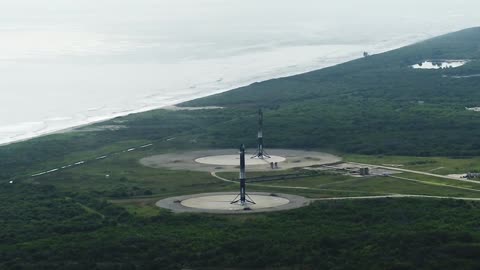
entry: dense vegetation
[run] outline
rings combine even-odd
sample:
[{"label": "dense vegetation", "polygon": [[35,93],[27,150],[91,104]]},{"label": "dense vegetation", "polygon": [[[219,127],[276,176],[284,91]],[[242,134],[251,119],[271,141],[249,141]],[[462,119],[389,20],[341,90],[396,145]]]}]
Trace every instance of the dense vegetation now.
[{"label": "dense vegetation", "polygon": [[[480,130],[478,113],[465,110],[465,107],[479,107],[480,97],[480,77],[463,78],[459,79],[449,76],[480,74],[480,28],[473,28],[426,41],[393,51],[368,57],[329,68],[295,76],[258,83],[226,93],[189,102],[184,105],[201,106],[211,105],[255,109],[261,107],[268,108],[266,115],[266,134],[269,144],[276,147],[281,146],[308,148],[316,147],[331,148],[351,153],[375,154],[432,155],[453,155],[457,156],[476,155],[480,154]],[[429,59],[466,59],[471,61],[459,68],[439,70],[416,70],[409,66]],[[242,126],[241,121],[234,121],[212,128],[212,132],[217,132],[220,137],[230,137],[233,133],[230,128],[238,125]]]},{"label": "dense vegetation", "polygon": [[170,269],[193,268],[224,269],[228,267],[232,268],[362,269],[479,269],[480,263],[477,258],[480,245],[479,221],[480,217],[480,204],[460,201],[399,199],[373,200],[350,202],[317,202],[310,207],[288,212],[265,215],[239,216],[175,215],[164,212],[152,217],[135,217],[120,208],[83,196],[72,194],[62,194],[49,187],[14,185],[0,188],[2,227],[0,238],[0,269]]},{"label": "dense vegetation", "polygon": [[[480,203],[463,201],[410,199],[359,201],[316,202],[310,207],[289,212],[242,216],[175,215],[151,206],[154,201],[162,197],[196,192],[230,190],[236,188],[212,178],[208,173],[156,170],[138,165],[138,159],[147,155],[190,149],[237,147],[241,142],[253,147],[255,143],[257,108],[265,108],[265,132],[267,147],[320,148],[350,153],[431,156],[474,156],[480,153],[479,112],[466,111],[465,107],[480,106],[480,77],[456,79],[450,76],[480,74],[480,27],[444,36],[387,53],[375,55],[319,71],[255,84],[226,93],[185,103],[189,106],[220,105],[226,109],[191,111],[155,111],[123,117],[65,133],[0,147],[0,269],[161,269],[204,268],[391,269],[478,269]],[[456,183],[452,189],[450,180],[432,180],[425,176],[416,182],[404,182],[384,177],[354,182],[343,176],[326,176],[296,180],[290,184],[314,187],[330,185],[334,189],[289,191],[301,195],[314,197],[400,193],[479,197],[476,183]],[[402,164],[409,168],[441,171],[447,173],[464,172],[466,168],[478,168],[477,159],[402,158]],[[430,59],[471,59],[462,68],[439,70],[414,70],[408,66]],[[58,167],[85,159],[87,164],[39,177],[30,177],[34,173]],[[371,156],[352,156],[353,160],[377,163],[397,162],[395,157]],[[151,143],[152,147],[125,153],[125,149]],[[98,156],[107,154],[113,158],[94,160]]]}]

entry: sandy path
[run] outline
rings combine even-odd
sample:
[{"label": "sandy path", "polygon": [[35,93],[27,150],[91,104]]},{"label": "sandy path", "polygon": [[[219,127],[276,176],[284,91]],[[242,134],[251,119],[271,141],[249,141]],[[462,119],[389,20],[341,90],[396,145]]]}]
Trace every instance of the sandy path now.
[{"label": "sandy path", "polygon": [[397,179],[415,182],[424,184],[428,185],[446,187],[451,188],[464,190],[471,191],[480,192],[480,190],[478,189],[469,188],[456,186],[452,185],[437,183],[436,183],[414,179],[396,176],[390,175],[388,177]]}]

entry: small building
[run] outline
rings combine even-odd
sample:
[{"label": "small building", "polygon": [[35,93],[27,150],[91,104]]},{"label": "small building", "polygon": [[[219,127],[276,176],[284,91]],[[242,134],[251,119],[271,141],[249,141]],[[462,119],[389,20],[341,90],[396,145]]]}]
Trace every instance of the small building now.
[{"label": "small building", "polygon": [[363,168],[359,168],[361,169],[359,171],[360,175],[365,176],[370,174],[369,172],[369,168],[367,167]]},{"label": "small building", "polygon": [[468,174],[467,172],[466,178],[469,179],[473,179],[480,178],[480,173],[475,173],[469,172]]}]

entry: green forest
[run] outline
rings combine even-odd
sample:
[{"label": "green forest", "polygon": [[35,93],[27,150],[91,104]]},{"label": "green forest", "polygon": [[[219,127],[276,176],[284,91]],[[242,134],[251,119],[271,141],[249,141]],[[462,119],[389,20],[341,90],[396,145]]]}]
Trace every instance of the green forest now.
[{"label": "green forest", "polygon": [[[479,114],[464,108],[479,106],[480,94],[479,89],[480,77],[458,78],[451,77],[480,74],[480,28],[474,28],[439,37],[389,52],[375,55],[332,67],[300,75],[258,83],[226,93],[185,103],[189,106],[225,106],[229,108],[268,108],[266,115],[266,129],[272,146],[278,147],[283,146],[302,148],[327,148],[349,153],[430,156],[472,156],[480,154],[480,144]],[[461,59],[470,61],[462,67],[436,70],[422,70],[410,68],[413,65],[428,60]],[[242,125],[240,120],[235,122],[212,128],[220,137],[232,135],[226,125]]]},{"label": "green forest", "polygon": [[[408,168],[431,170],[440,168],[446,173],[458,173],[475,165],[480,154],[480,112],[470,111],[465,107],[480,107],[480,77],[457,77],[480,74],[480,28],[473,28],[435,38],[392,51],[373,55],[328,68],[294,76],[261,82],[220,94],[184,103],[179,106],[220,106],[222,109],[169,111],[162,109],[121,117],[68,132],[49,135],[0,147],[0,269],[409,269],[480,269],[480,203],[470,200],[403,198],[370,200],[316,201],[307,207],[291,211],[249,215],[221,215],[175,214],[154,206],[155,201],[167,197],[201,192],[232,191],[238,187],[214,179],[208,172],[173,171],[143,167],[137,160],[150,155],[201,149],[234,148],[243,143],[255,148],[258,108],[264,109],[264,139],[267,148],[287,148],[326,151],[360,161],[395,163],[398,155]],[[347,181],[342,190],[291,190],[294,194],[314,198],[338,196],[363,195],[410,193],[424,195],[480,197],[476,183],[456,183],[422,176],[418,182],[400,182],[384,177],[373,178],[363,182],[354,182],[342,176],[325,174],[315,178],[291,180],[293,184],[318,185]],[[452,59],[469,60],[463,67],[434,70],[416,70],[410,66],[428,60],[439,61]],[[37,173],[81,161],[85,164],[41,176],[31,177]],[[279,192],[283,190],[257,187],[258,191]],[[130,147],[138,147],[135,151],[124,153]],[[108,159],[98,160],[104,154]]]},{"label": "green forest", "polygon": [[478,254],[480,250],[480,203],[448,200],[399,199],[318,202],[308,207],[292,211],[262,215],[220,216],[161,212],[151,217],[134,216],[120,207],[75,193],[63,194],[50,187],[26,185],[14,185],[0,190],[2,220],[0,236],[0,269],[244,269],[479,269]]}]

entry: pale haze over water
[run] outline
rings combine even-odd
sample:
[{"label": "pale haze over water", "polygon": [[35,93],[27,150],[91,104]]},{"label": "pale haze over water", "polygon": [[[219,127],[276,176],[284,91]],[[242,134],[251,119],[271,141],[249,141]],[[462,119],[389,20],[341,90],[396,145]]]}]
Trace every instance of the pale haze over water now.
[{"label": "pale haze over water", "polygon": [[346,0],[328,1],[298,0],[294,1],[272,0],[122,0],[0,0],[0,144],[22,139],[123,114],[155,108],[230,89],[257,81],[309,71],[360,57],[363,51],[378,53],[437,35],[480,25],[480,1],[414,0]]}]

